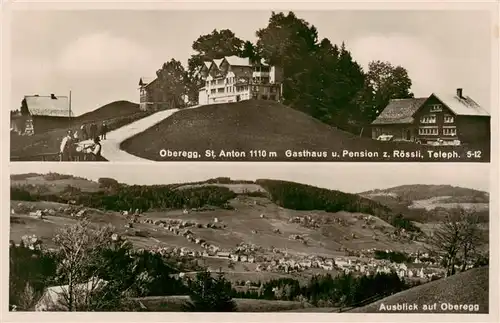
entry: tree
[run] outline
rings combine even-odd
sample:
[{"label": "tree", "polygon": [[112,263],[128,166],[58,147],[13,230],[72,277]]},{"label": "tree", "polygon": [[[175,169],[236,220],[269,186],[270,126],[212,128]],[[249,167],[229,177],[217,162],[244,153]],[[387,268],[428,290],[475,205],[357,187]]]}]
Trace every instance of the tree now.
[{"label": "tree", "polygon": [[39,249],[32,250],[22,242],[18,247],[13,242],[10,246],[9,251],[9,258],[10,262],[9,271],[9,303],[15,305],[22,310],[28,310],[33,306],[35,301],[42,295],[44,288],[54,283],[56,274],[57,262],[55,255],[43,251]]},{"label": "tree", "polygon": [[236,305],[231,297],[232,290],[231,283],[225,279],[222,273],[218,273],[217,277],[212,277],[210,272],[206,271],[198,273],[195,280],[188,279],[188,282],[190,301],[184,304],[184,311],[209,312],[231,312],[236,311]]},{"label": "tree", "polygon": [[172,58],[169,62],[164,63],[161,69],[156,72],[159,84],[159,88],[163,97],[163,102],[167,102],[170,108],[178,108],[184,105],[184,96],[187,92],[187,88],[186,86],[188,82],[186,72],[180,62]]},{"label": "tree", "polygon": [[110,178],[109,178],[103,177],[105,178],[100,178],[99,177],[98,182],[101,188],[114,188],[118,186],[119,186],[119,184],[117,180]]},{"label": "tree", "polygon": [[479,216],[476,214],[465,210],[461,210],[463,222],[461,248],[461,271],[465,271],[467,269],[467,265],[472,264],[478,260],[476,259],[482,257],[478,253],[478,247],[484,242],[485,238],[482,232],[479,227]]},{"label": "tree", "polygon": [[411,90],[412,82],[406,69],[401,66],[394,66],[389,62],[377,60],[369,63],[366,75],[365,90],[365,99],[372,100],[363,103],[371,108],[367,112],[367,120],[370,122],[374,120],[387,105],[391,99],[398,99],[413,98],[414,96]]},{"label": "tree", "polygon": [[202,35],[192,43],[192,48],[197,54],[192,55],[188,62],[188,69],[191,73],[203,65],[203,61],[217,59],[227,56],[240,55],[243,49],[244,41],[237,37],[231,30],[227,29],[218,30],[214,29],[210,34]]},{"label": "tree", "polygon": [[293,12],[289,12],[288,14],[272,12],[267,28],[259,29],[256,33],[258,38],[257,47],[261,53],[263,58],[271,65],[276,65],[283,68],[290,67],[297,62],[306,54],[312,51],[316,48],[317,38],[317,31],[314,26],[310,26],[305,20],[297,18]]},{"label": "tree", "polygon": [[462,263],[461,270],[465,272],[468,263],[473,262],[473,258],[476,256],[475,252],[483,241],[482,234],[478,225],[477,217],[470,211],[460,208],[461,209],[452,210],[430,237],[428,243],[430,252],[437,254],[443,259],[443,264],[448,276],[456,274],[456,267],[460,262]]},{"label": "tree", "polygon": [[[58,305],[70,311],[85,310],[96,310],[105,306],[99,302],[102,300],[109,301],[104,295],[110,296],[114,294],[113,300],[117,302],[121,296],[115,289],[113,293],[103,292],[107,283],[98,277],[102,270],[101,254],[103,250],[110,248],[115,244],[121,242],[110,225],[94,229],[86,218],[74,225],[65,227],[59,230],[53,240],[60,250],[60,261],[58,265],[57,272],[59,281],[67,283],[67,289],[62,289],[61,298]],[[126,243],[121,243],[124,248]]]},{"label": "tree", "polygon": [[260,62],[261,58],[261,56],[259,52],[259,50],[256,45],[249,41],[246,41],[243,46],[243,48],[241,52],[241,57],[248,58],[250,59],[250,61],[255,63]]}]

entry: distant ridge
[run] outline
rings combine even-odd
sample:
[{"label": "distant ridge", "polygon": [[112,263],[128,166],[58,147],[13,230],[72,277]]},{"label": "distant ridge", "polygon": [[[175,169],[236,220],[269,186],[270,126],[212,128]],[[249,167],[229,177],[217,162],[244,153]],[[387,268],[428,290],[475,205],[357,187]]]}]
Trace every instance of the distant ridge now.
[{"label": "distant ridge", "polygon": [[107,104],[103,106],[92,111],[88,112],[76,117],[77,120],[81,122],[87,122],[97,120],[103,120],[118,117],[130,115],[134,113],[139,112],[139,104],[124,100],[119,100]]}]

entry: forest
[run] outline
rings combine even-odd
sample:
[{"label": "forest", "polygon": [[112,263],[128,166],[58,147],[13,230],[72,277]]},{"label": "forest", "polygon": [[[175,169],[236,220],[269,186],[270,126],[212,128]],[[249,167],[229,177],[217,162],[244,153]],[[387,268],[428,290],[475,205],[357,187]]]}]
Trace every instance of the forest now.
[{"label": "forest", "polygon": [[[194,183],[165,185],[129,185],[121,184],[110,178],[102,178],[98,180],[102,189],[95,192],[83,192],[77,188],[68,185],[62,193],[53,194],[42,186],[16,185],[11,187],[11,200],[36,201],[40,200],[64,203],[72,201],[83,206],[112,211],[135,210],[143,211],[188,208],[197,208],[205,206],[212,206],[224,208],[230,208],[229,201],[238,195],[226,187],[213,185],[188,187],[177,189],[181,186]],[[379,203],[355,194],[350,194],[339,191],[325,189],[298,183],[276,180],[260,179],[254,182],[265,189],[267,193],[258,192],[253,194],[245,192],[242,194],[260,197],[265,196],[278,205],[285,208],[296,210],[321,210],[332,213],[341,211],[370,214],[381,218],[398,228],[402,228],[409,231],[421,231],[401,214]],[[242,183],[242,181],[234,181],[224,178],[217,178],[203,182],[208,184],[225,183]]]}]

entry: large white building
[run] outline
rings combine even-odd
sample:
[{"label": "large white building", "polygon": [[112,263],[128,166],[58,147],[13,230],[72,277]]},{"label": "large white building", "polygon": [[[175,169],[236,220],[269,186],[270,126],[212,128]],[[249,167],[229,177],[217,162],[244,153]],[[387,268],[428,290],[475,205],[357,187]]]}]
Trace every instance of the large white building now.
[{"label": "large white building", "polygon": [[206,83],[199,91],[199,104],[209,104],[235,102],[253,99],[280,101],[282,92],[282,71],[278,68],[264,64],[263,62],[256,63],[252,63],[250,59],[231,56],[205,62],[197,73],[198,77]]}]

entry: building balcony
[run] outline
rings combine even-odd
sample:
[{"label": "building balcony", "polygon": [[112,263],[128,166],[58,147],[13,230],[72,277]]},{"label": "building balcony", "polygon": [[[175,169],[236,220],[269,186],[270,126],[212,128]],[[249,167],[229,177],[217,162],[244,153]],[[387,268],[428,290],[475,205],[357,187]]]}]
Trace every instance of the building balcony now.
[{"label": "building balcony", "polygon": [[254,71],[252,75],[252,77],[269,77],[270,73],[269,71],[263,72],[265,71]]}]

